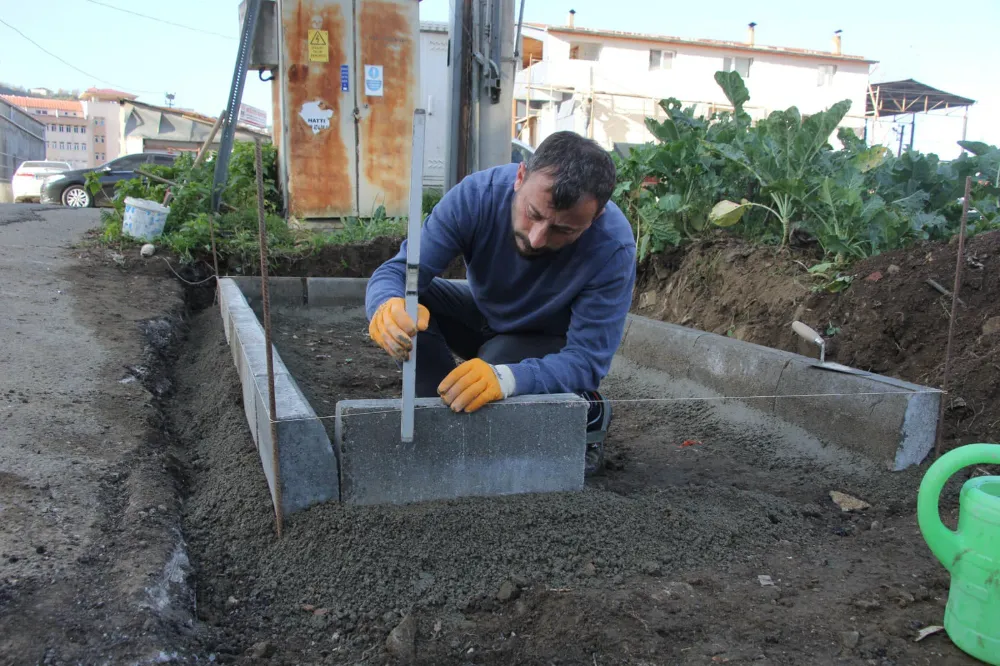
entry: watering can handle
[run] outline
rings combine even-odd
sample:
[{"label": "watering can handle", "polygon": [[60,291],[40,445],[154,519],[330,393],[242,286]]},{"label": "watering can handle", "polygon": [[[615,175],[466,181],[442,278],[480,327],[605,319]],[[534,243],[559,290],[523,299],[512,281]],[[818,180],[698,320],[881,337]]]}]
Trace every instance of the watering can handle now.
[{"label": "watering can handle", "polygon": [[944,525],[940,519],[939,508],[939,498],[944,485],[953,474],[965,467],[976,464],[1000,464],[1000,445],[980,443],[961,446],[940,457],[927,471],[919,487],[917,502],[917,514],[919,527],[932,552],[950,572],[962,547],[961,536]]}]

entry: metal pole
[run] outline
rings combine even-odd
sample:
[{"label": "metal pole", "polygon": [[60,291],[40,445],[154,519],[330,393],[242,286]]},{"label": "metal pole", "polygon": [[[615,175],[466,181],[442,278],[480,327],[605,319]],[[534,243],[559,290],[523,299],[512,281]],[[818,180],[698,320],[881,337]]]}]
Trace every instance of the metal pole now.
[{"label": "metal pole", "polygon": [[[426,125],[426,112],[422,109],[415,109],[413,119],[413,134],[411,156],[411,175],[407,238],[405,292],[405,305],[407,313],[413,322],[418,322],[418,296],[420,257],[420,246],[422,215],[422,190],[424,155],[424,144]],[[401,430],[401,440],[405,443],[413,442],[414,435],[414,408],[417,353],[417,341],[415,337],[408,360],[403,364],[403,380]]]},{"label": "metal pole", "polygon": [[272,445],[272,472],[274,481],[276,525],[278,536],[282,535],[283,519],[279,456],[280,448],[278,438],[271,324],[269,301],[269,288],[267,246],[267,238],[261,145],[259,140],[255,140],[255,162],[259,240],[261,275],[261,286],[266,352],[266,363],[268,379],[268,412]]},{"label": "metal pole", "polygon": [[909,146],[909,151],[912,152],[914,147],[915,123],[916,114],[914,112],[911,116],[911,128]]},{"label": "metal pole", "polygon": [[473,0],[471,46],[472,60],[472,80],[470,88],[471,114],[471,125],[472,129],[469,140],[470,160],[469,174],[479,171],[480,146],[480,104],[482,92],[482,84],[483,70],[481,62],[475,57],[481,55],[482,35],[481,0]]},{"label": "metal pole", "polygon": [[941,400],[939,408],[935,458],[941,457],[943,442],[943,421],[945,409],[945,398],[948,392],[951,366],[952,346],[955,323],[958,312],[959,293],[961,284],[961,274],[964,261],[964,248],[972,178],[967,176],[963,201],[963,210],[961,218],[954,283],[952,293],[952,301],[949,324]]},{"label": "metal pole", "polygon": [[513,71],[512,84],[518,72],[520,61],[521,34],[525,1],[526,0],[520,0],[519,12],[515,38],[513,64]]},{"label": "metal pole", "polygon": [[223,124],[222,136],[220,140],[220,149],[217,153],[211,197],[212,211],[218,211],[221,203],[221,197],[228,175],[228,165],[235,135],[240,102],[242,98],[252,42],[258,18],[261,0],[248,0],[247,8],[244,18],[233,76]]}]

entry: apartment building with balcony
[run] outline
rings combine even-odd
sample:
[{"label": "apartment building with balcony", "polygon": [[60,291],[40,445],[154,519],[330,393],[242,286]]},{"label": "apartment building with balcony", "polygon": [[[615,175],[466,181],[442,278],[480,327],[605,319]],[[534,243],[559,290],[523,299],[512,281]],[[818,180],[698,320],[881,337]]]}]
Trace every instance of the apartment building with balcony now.
[{"label": "apartment building with balcony", "polygon": [[746,42],[731,42],[577,27],[573,12],[565,26],[525,24],[522,31],[521,64],[515,83],[515,134],[535,147],[552,132],[567,129],[591,137],[610,150],[617,143],[642,143],[653,139],[645,126],[646,117],[665,118],[658,100],[673,97],[704,114],[731,108],[714,79],[715,71],[739,71],[750,91],[750,101],[746,109],[755,120],[775,110],[795,106],[805,115],[818,112],[841,100],[851,99],[851,109],[842,124],[862,133],[871,59],[842,53],[840,31],[834,34],[829,51],[757,45],[754,24],[749,24]]}]

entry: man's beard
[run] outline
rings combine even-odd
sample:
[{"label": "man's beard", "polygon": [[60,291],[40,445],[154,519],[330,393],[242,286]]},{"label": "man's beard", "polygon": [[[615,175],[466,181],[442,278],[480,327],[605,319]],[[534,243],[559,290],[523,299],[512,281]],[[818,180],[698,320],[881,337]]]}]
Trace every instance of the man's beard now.
[{"label": "man's beard", "polygon": [[521,257],[530,260],[537,259],[554,253],[555,251],[547,248],[533,249],[527,236],[521,232],[515,230],[514,224],[517,208],[518,195],[516,192],[512,202],[511,225],[511,241],[514,245],[516,251]]}]

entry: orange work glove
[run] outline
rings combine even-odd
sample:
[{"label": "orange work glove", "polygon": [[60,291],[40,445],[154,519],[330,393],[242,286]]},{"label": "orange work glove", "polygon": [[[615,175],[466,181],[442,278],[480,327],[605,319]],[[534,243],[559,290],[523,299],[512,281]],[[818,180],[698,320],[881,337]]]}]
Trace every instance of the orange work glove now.
[{"label": "orange work glove", "polygon": [[430,315],[428,309],[422,305],[418,305],[418,321],[415,325],[405,309],[405,300],[400,297],[393,297],[384,302],[376,311],[370,323],[369,330],[370,337],[391,356],[398,361],[408,361],[413,344],[413,338],[417,332],[427,330]]},{"label": "orange work glove", "polygon": [[480,359],[475,358],[461,364],[448,374],[438,387],[438,391],[445,403],[455,412],[473,412],[490,402],[502,399],[504,395],[498,375],[491,365]]}]

